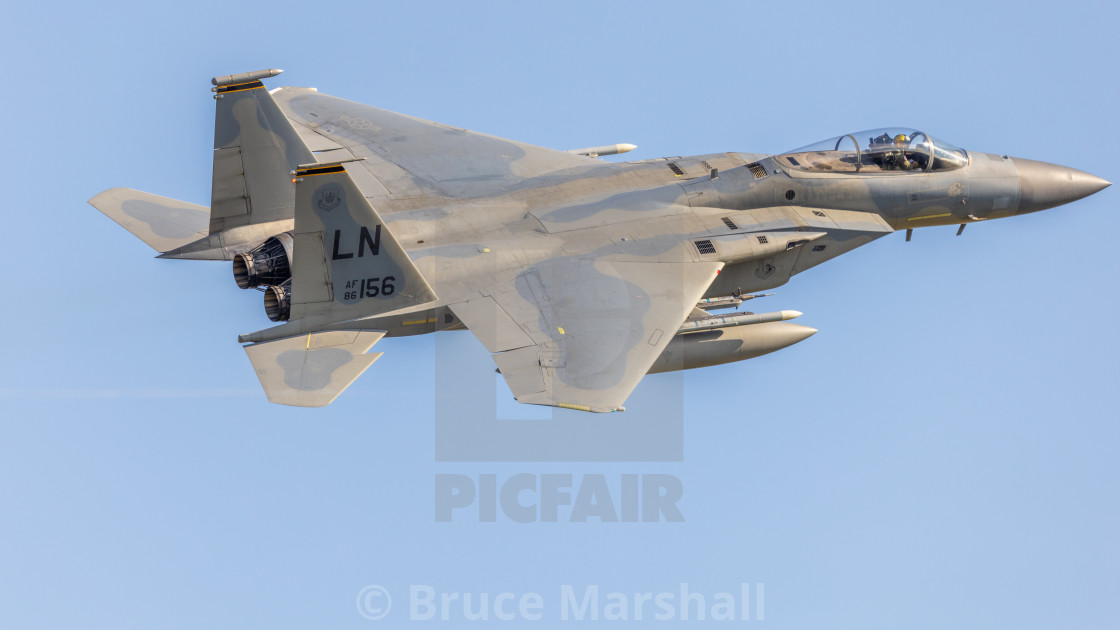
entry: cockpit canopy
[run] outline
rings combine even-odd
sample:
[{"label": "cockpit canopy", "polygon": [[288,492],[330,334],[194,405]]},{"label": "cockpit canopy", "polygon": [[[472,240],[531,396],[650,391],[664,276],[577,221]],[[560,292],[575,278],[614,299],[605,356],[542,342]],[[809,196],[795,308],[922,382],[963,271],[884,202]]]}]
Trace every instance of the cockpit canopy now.
[{"label": "cockpit canopy", "polygon": [[843,135],[779,155],[775,160],[784,167],[795,170],[828,173],[893,174],[942,171],[954,169],[967,165],[968,157],[966,151],[934,138],[919,130],[903,128],[884,128]]}]

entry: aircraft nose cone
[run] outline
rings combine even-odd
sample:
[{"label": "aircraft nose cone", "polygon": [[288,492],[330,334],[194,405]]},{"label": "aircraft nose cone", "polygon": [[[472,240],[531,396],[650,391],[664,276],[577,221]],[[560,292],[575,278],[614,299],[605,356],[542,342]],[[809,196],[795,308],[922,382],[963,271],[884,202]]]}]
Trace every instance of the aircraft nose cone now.
[{"label": "aircraft nose cone", "polygon": [[1019,175],[1021,190],[1019,213],[1032,212],[1065,204],[1091,195],[1111,185],[1108,181],[1085,172],[1055,164],[1018,158],[1012,158]]}]

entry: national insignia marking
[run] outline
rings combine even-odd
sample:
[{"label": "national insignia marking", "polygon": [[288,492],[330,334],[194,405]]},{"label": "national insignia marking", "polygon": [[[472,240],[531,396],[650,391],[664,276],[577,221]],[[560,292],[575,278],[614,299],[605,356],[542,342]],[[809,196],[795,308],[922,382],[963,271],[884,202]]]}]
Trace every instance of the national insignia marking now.
[{"label": "national insignia marking", "polygon": [[318,210],[325,212],[329,212],[337,207],[342,203],[343,197],[342,187],[335,183],[330,183],[317,190],[315,196],[315,205]]}]

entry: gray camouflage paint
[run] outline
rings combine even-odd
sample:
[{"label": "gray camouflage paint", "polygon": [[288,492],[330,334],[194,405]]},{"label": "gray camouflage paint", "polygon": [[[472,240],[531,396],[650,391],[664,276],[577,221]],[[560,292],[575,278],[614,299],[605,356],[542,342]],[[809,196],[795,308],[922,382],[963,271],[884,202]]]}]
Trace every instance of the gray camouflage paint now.
[{"label": "gray camouflage paint", "polygon": [[114,188],[100,193],[89,200],[91,204],[158,252],[176,248],[206,236],[208,228],[209,214],[205,207],[126,188]]},{"label": "gray camouflage paint", "polygon": [[[973,152],[964,167],[942,171],[864,174],[797,170],[777,156],[731,153],[613,163],[479,134],[374,108],[300,88],[282,88],[270,94],[259,88],[219,99],[215,138],[219,152],[236,146],[246,165],[243,183],[215,159],[215,199],[243,185],[253,213],[228,212],[212,218],[207,252],[229,227],[286,226],[296,208],[292,322],[241,337],[250,353],[308,335],[306,350],[326,331],[379,331],[399,336],[470,327],[488,347],[519,401],[601,411],[617,410],[644,373],[751,358],[797,342],[816,331],[786,323],[752,325],[715,334],[674,335],[699,298],[775,288],[803,271],[896,230],[1002,218],[1064,204],[1102,189],[1109,182],[1067,167]],[[385,299],[341,299],[339,282],[368,276],[398,275],[424,287]],[[336,230],[354,251],[358,229],[382,226],[379,268],[355,270],[371,260],[332,259]],[[289,184],[287,172],[297,164],[357,159],[327,182]],[[341,185],[344,208],[312,212],[313,196]],[[786,240],[787,249],[767,249],[758,237],[782,238],[802,233],[812,241]],[[701,253],[697,240],[712,240],[715,253]]]},{"label": "gray camouflage paint", "polygon": [[[452,306],[512,284],[518,290],[498,300],[506,311],[530,310],[539,314],[536,323],[515,321],[539,347],[535,357],[546,377],[581,390],[610,390],[632,370],[626,350],[640,344],[651,302],[624,279],[605,272],[590,280],[584,271],[595,260],[667,261],[702,260],[690,242],[722,236],[748,239],[778,230],[824,231],[825,237],[805,246],[730,265],[703,295],[765,290],[784,284],[790,277],[897,229],[964,223],[1016,214],[1019,207],[1019,175],[1013,161],[977,153],[967,167],[941,172],[871,175],[812,173],[786,168],[772,157],[723,154],[619,164],[551,158],[544,150],[445,127],[307,91],[281,89],[276,95],[279,105],[297,124],[368,160],[353,166],[376,175],[393,166],[409,174],[383,186],[372,200],[440,299],[434,307]],[[558,271],[570,277],[570,283],[556,282],[549,296],[563,302],[587,301],[585,313],[567,318],[573,333],[560,334],[543,298],[526,290],[526,279]],[[409,330],[406,315],[339,324],[376,327],[397,335],[429,332],[442,326],[440,317],[432,326]],[[595,358],[583,370],[547,369],[547,353]],[[759,179],[747,168],[747,159],[758,161],[767,174]],[[579,329],[584,325],[612,333],[599,338]],[[748,358],[740,345],[719,352]],[[572,345],[602,341],[608,341],[590,350]],[[580,285],[600,288],[602,296],[590,295]],[[625,309],[611,302],[625,295]],[[629,316],[612,319],[609,314],[624,312]],[[727,227],[722,217],[728,217],[737,228]],[[434,155],[464,158],[449,161]],[[528,162],[536,169],[517,169]]]}]

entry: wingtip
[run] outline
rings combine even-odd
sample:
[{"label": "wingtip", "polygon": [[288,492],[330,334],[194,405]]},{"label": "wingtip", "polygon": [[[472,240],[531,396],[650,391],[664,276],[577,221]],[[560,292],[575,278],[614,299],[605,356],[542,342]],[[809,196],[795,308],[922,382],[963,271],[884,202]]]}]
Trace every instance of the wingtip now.
[{"label": "wingtip", "polygon": [[100,210],[100,209],[95,202],[111,196],[121,191],[127,191],[132,189],[120,187],[113,187],[115,188],[106,189],[97,193],[86,201],[92,206]]}]

